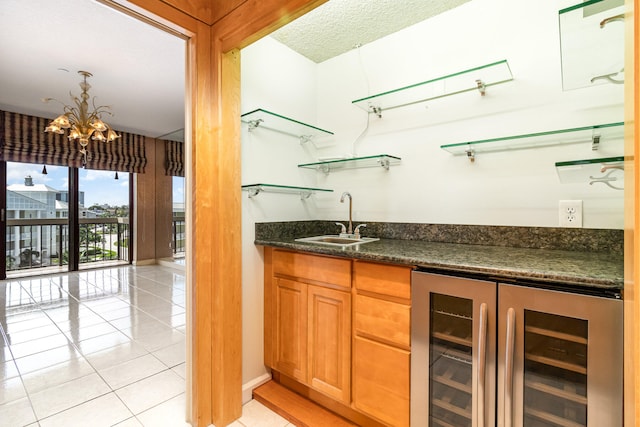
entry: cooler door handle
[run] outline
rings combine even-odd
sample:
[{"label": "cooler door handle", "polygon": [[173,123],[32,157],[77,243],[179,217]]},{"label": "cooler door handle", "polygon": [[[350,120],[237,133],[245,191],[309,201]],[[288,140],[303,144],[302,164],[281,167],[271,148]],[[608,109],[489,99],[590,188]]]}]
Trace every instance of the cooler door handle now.
[{"label": "cooler door handle", "polygon": [[507,312],[506,337],[505,368],[505,390],[504,413],[505,427],[513,427],[513,380],[514,362],[515,336],[516,326],[515,328],[516,316],[514,308],[509,308]]},{"label": "cooler door handle", "polygon": [[485,383],[486,375],[487,327],[488,322],[487,313],[487,304],[483,302],[480,306],[479,321],[478,348],[478,361],[477,378],[478,389],[477,412],[477,427],[485,427],[486,390],[486,384]]}]

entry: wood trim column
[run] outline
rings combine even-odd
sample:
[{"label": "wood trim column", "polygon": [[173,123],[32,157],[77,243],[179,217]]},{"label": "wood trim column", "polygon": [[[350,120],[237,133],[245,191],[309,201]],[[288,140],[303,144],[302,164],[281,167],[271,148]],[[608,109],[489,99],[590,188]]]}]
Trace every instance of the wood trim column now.
[{"label": "wood trim column", "polygon": [[[194,427],[203,427],[212,424],[222,427],[240,417],[242,409],[242,336],[241,315],[242,273],[240,178],[241,167],[240,148],[240,53],[237,49],[245,46],[326,1],[318,0],[199,0],[194,3],[187,0],[100,0],[120,4],[133,10],[143,18],[160,23],[188,35],[187,111],[192,113],[186,131],[191,127],[191,164],[187,166],[187,180],[191,182],[191,205],[192,229],[187,218],[191,254],[187,256],[187,282],[191,287],[187,304],[190,313],[188,333],[191,340],[190,388],[191,394],[190,421]],[[221,18],[213,10],[230,11]],[[209,21],[214,15],[219,19],[212,27]]]},{"label": "wood trim column", "polygon": [[212,68],[214,72],[212,89],[215,99],[212,105],[216,134],[211,150],[212,157],[194,159],[203,167],[207,167],[212,179],[211,193],[212,209],[206,212],[213,238],[210,288],[213,295],[212,304],[214,316],[211,326],[212,334],[211,338],[213,374],[212,383],[212,420],[215,425],[226,426],[242,415],[242,286],[241,191],[240,111],[240,50],[223,53],[218,39],[214,37],[212,44],[213,49]]},{"label": "wood trim column", "polygon": [[211,30],[209,26],[198,22],[196,36],[190,40],[194,52],[191,88],[192,121],[191,172],[185,171],[191,179],[191,203],[187,209],[191,211],[192,225],[192,233],[188,238],[193,241],[189,246],[193,251],[190,271],[192,279],[191,284],[190,318],[192,346],[191,351],[191,389],[192,393],[191,422],[196,427],[203,427],[213,423],[213,406],[212,385],[214,368],[212,358],[213,333],[212,324],[220,313],[216,311],[212,286],[213,274],[213,249],[218,244],[219,236],[214,235],[212,218],[215,208],[213,195],[217,188],[213,171],[218,167],[214,149],[215,131],[212,110],[215,101],[212,92],[212,79]]},{"label": "wood trim column", "polygon": [[625,196],[625,238],[624,337],[624,427],[632,427],[640,425],[640,358],[640,300],[639,296],[640,276],[640,263],[637,258],[640,253],[640,197],[638,193],[640,189],[640,123],[637,116],[640,103],[640,60],[638,50],[640,43],[640,26],[638,14],[640,0],[626,0],[625,37]]}]

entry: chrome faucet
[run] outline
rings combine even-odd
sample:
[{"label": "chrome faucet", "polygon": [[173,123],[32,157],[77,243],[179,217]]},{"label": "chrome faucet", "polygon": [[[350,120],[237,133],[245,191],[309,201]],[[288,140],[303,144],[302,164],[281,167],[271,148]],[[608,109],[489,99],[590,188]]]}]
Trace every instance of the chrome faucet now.
[{"label": "chrome faucet", "polygon": [[352,218],[352,197],[350,193],[348,192],[344,192],[341,197],[340,200],[341,203],[344,203],[345,196],[349,198],[349,220],[347,233],[350,235],[353,233]]}]

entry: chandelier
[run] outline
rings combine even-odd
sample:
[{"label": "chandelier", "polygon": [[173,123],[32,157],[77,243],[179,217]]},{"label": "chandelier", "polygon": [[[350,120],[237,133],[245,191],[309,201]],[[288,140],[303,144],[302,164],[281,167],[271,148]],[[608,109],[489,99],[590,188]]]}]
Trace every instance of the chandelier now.
[{"label": "chandelier", "polygon": [[93,111],[89,113],[89,107],[88,103],[89,97],[88,90],[92,87],[87,82],[87,78],[92,76],[91,72],[83,71],[77,73],[83,76],[83,81],[78,84],[82,90],[80,98],[70,93],[71,98],[76,106],[70,106],[62,103],[52,98],[47,98],[43,99],[44,103],[53,100],[59,102],[63,105],[65,112],[49,123],[44,131],[49,133],[64,134],[66,128],[69,130],[68,138],[71,142],[77,140],[81,147],[80,151],[83,155],[83,165],[86,165],[87,153],[87,146],[90,139],[99,142],[111,142],[121,137],[107,124],[101,120],[102,113],[112,115],[109,106],[95,106],[95,97],[92,101],[93,105]]}]

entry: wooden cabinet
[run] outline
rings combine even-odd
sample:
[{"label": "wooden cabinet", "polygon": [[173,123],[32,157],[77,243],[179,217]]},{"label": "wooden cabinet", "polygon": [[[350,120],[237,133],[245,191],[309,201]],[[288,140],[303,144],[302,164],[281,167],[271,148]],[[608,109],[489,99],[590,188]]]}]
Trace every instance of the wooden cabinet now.
[{"label": "wooden cabinet", "polygon": [[272,368],[344,404],[350,404],[351,362],[351,260],[267,249],[265,255],[265,363]]},{"label": "wooden cabinet", "polygon": [[409,426],[410,378],[410,366],[411,268],[358,261],[354,261],[354,299],[353,380],[352,391],[354,408],[391,426]]},{"label": "wooden cabinet", "polygon": [[[330,403],[324,398],[318,402],[361,425],[409,426],[411,284],[411,267],[390,265],[295,252],[265,247],[265,364],[281,374],[312,390],[330,398]],[[302,393],[312,398],[312,393]]]}]

